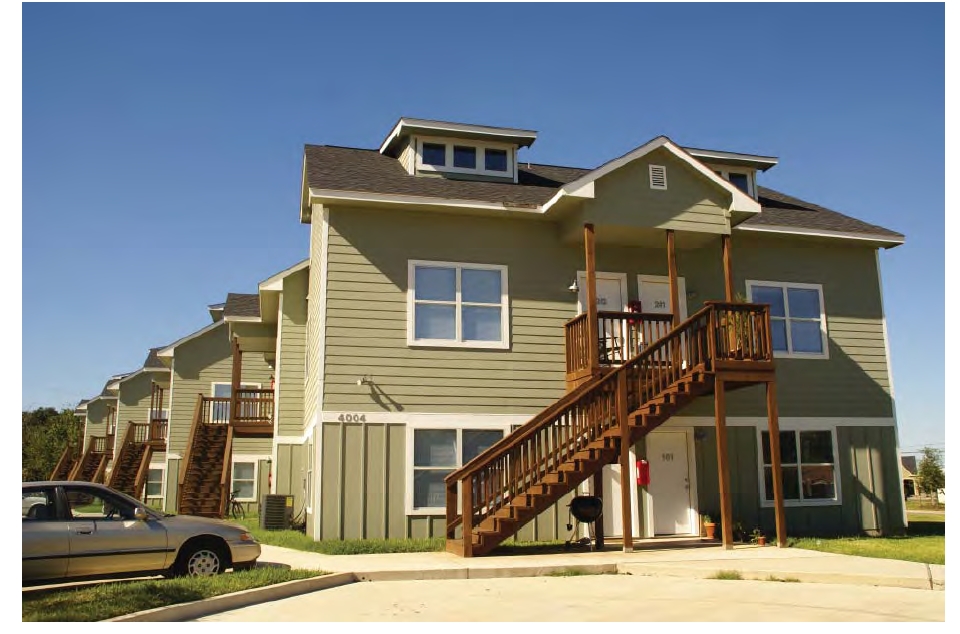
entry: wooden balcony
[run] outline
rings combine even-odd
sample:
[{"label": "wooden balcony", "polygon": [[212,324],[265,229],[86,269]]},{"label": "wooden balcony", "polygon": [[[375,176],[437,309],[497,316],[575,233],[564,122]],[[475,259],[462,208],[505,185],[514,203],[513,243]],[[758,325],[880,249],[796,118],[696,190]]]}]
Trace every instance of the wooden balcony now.
[{"label": "wooden balcony", "polygon": [[156,451],[166,451],[166,439],[168,424],[167,418],[156,417],[146,424],[130,424],[134,428],[132,441],[138,443],[147,443]]},{"label": "wooden balcony", "polygon": [[274,391],[270,389],[238,389],[235,394],[234,411],[230,421],[234,428],[234,433],[238,436],[272,437],[274,425],[273,417],[274,413]]}]

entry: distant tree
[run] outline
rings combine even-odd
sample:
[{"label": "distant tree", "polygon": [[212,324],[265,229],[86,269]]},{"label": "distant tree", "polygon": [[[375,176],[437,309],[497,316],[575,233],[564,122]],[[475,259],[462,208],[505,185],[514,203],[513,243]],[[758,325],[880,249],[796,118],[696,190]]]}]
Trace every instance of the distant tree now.
[{"label": "distant tree", "polygon": [[917,469],[917,476],[918,486],[922,492],[936,499],[938,489],[945,487],[945,475],[943,469],[943,451],[932,447],[925,447],[921,450],[922,456]]},{"label": "distant tree", "polygon": [[78,445],[82,439],[83,429],[82,421],[69,408],[58,411],[50,406],[22,412],[22,481],[31,481],[48,479],[67,444]]}]

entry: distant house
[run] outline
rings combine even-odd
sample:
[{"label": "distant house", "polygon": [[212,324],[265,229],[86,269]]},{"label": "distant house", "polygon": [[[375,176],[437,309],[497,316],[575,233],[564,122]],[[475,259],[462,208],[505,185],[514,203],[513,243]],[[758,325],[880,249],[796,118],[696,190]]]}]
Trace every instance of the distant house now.
[{"label": "distant house", "polygon": [[916,474],[917,470],[916,456],[901,456],[901,475],[905,499],[916,496],[919,491]]}]

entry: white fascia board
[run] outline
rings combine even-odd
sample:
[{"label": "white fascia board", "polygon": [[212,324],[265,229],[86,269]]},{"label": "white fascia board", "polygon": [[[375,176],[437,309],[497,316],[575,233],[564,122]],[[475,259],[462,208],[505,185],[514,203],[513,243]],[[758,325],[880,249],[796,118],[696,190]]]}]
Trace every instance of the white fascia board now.
[{"label": "white fascia board", "polygon": [[225,316],[222,321],[226,323],[258,323],[262,322],[262,317],[244,316]]},{"label": "white fascia board", "polygon": [[890,246],[897,246],[904,243],[904,239],[895,239],[890,237],[867,234],[816,229],[808,229],[793,227],[771,225],[755,226],[749,226],[737,225],[734,229],[740,231],[746,231],[808,236],[858,240],[879,243]]},{"label": "white fascia board", "polygon": [[270,291],[282,291],[282,283],[284,278],[290,275],[306,268],[309,266],[309,257],[259,283],[259,292]]},{"label": "white fascia board", "polygon": [[537,139],[537,131],[519,129],[505,128],[429,120],[409,118],[400,118],[397,123],[382,143],[379,151],[382,155],[396,138],[403,136],[403,127],[420,128],[444,132],[476,134],[494,137],[499,136],[512,138],[530,139],[526,144],[519,144],[529,146]]},{"label": "white fascia board", "polygon": [[437,198],[433,197],[357,192],[342,190],[310,189],[311,203],[317,204],[338,203],[376,203],[401,204],[455,208],[466,208],[499,211],[512,211],[539,214],[543,214],[544,206],[516,207],[504,204],[485,201]]},{"label": "white fascia board", "polygon": [[748,162],[756,164],[756,168],[761,171],[765,171],[778,164],[778,158],[776,157],[747,154],[715,150],[709,150],[696,148],[684,147],[683,149],[697,159],[731,160]]},{"label": "white fascia board", "polygon": [[201,336],[214,329],[225,324],[222,320],[213,323],[180,339],[161,350],[157,352],[157,357],[172,358],[177,347],[197,337]]}]

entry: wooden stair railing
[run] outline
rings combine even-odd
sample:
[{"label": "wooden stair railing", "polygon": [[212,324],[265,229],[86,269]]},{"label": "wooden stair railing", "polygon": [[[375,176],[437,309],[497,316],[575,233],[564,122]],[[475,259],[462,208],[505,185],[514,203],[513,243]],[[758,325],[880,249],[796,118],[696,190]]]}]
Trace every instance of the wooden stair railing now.
[{"label": "wooden stair railing", "polygon": [[67,480],[76,463],[77,455],[77,446],[68,444],[62,453],[50,476],[49,480]]},{"label": "wooden stair railing", "polygon": [[219,514],[221,518],[226,517],[227,513],[230,496],[231,477],[232,469],[232,445],[234,433],[233,425],[229,425],[227,430],[227,434],[223,456],[223,463],[221,471],[220,486],[220,499]]},{"label": "wooden stair railing", "polygon": [[[577,387],[515,431],[445,478],[447,549],[468,556],[486,553],[605,465],[617,461],[622,441],[636,442],[710,387],[709,379],[717,363],[766,363],[773,369],[766,305],[707,302],[705,307],[618,367]],[[461,544],[455,539],[457,525],[461,526]]]},{"label": "wooden stair railing", "polygon": [[99,465],[98,463],[97,469],[90,481],[94,483],[104,483],[105,481],[106,468],[110,458],[105,454],[100,454]]},{"label": "wooden stair railing", "polygon": [[133,443],[135,442],[137,425],[132,421],[128,421],[128,425],[123,437],[119,451],[117,453],[116,459],[107,485],[116,489],[116,485],[123,476],[128,465],[124,464],[131,453]]},{"label": "wooden stair railing", "polygon": [[229,418],[231,397],[206,397],[199,393],[185,457],[181,465],[178,484],[178,512],[187,514],[219,516],[223,505],[223,468],[229,457],[226,453],[232,440],[232,431]]},{"label": "wooden stair railing", "polygon": [[146,502],[146,493],[144,489],[148,476],[150,464],[154,450],[148,442],[145,446],[135,478],[134,490],[138,494],[134,496]]},{"label": "wooden stair railing", "polygon": [[565,323],[566,377],[568,382],[575,382],[591,376],[590,360],[590,347],[599,347],[598,359],[601,366],[617,365],[635,356],[646,346],[665,336],[672,326],[672,314],[599,311],[597,315],[597,327],[598,341],[590,341],[586,313],[582,313]]}]

